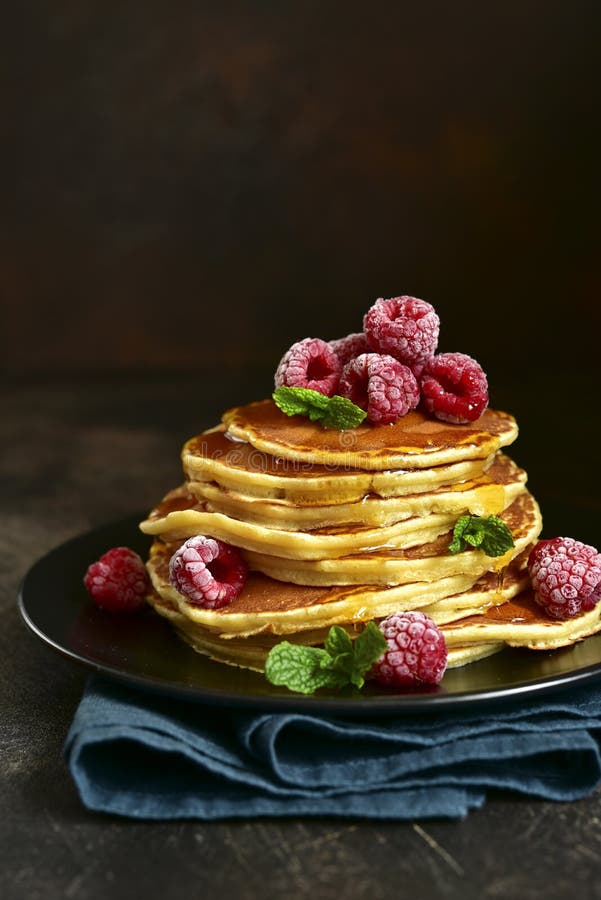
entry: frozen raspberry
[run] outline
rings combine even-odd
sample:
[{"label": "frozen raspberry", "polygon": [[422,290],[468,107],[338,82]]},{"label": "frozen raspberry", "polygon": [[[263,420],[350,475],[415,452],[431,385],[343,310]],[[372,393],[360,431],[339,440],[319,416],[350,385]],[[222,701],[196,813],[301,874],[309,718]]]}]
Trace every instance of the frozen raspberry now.
[{"label": "frozen raspberry", "polygon": [[560,537],[556,537],[551,539],[543,539],[539,540],[530,552],[528,559],[528,566],[530,567],[540,562],[542,557],[562,553],[573,556],[584,556],[591,559],[597,556],[599,552],[595,547],[583,543],[571,538]]},{"label": "frozen raspberry", "polygon": [[370,350],[365,333],[354,333],[350,334],[345,337],[333,340],[329,342],[329,347],[335,352],[339,359],[342,366],[351,360],[363,353],[369,352]]},{"label": "frozen raspberry", "polygon": [[336,393],[342,367],[336,352],[324,341],[317,338],[307,338],[292,345],[280,361],[275,374],[275,388],[282,386],[309,388],[330,397]]},{"label": "frozen raspberry", "polygon": [[528,561],[528,568],[536,602],[552,617],[558,619],[566,619],[592,609],[601,599],[601,554],[593,547],[576,540],[564,537],[539,541],[530,554]]},{"label": "frozen raspberry", "polygon": [[390,424],[416,407],[419,401],[419,389],[417,381],[410,369],[391,356],[373,353],[364,353],[347,363],[342,372],[338,389],[341,396],[345,397],[366,411],[370,421],[375,424]]},{"label": "frozen raspberry", "polygon": [[457,424],[473,421],[481,415],[488,405],[488,387],[486,375],[477,361],[462,353],[444,353],[432,357],[426,362],[421,378],[422,399],[427,410],[440,420]]},{"label": "frozen raspberry", "polygon": [[150,587],[149,577],[143,561],[139,555],[127,547],[120,546],[111,549],[89,566],[84,577],[84,585],[89,595],[96,605],[108,612],[136,612],[145,606],[145,599]]},{"label": "frozen raspberry", "polygon": [[447,666],[447,648],[442,632],[429,616],[419,611],[408,611],[390,615],[378,624],[387,642],[387,650],[371,669],[370,676],[380,683],[389,686],[415,686],[423,683],[438,684],[442,678]]},{"label": "frozen raspberry", "polygon": [[429,303],[414,297],[402,296],[388,299],[379,298],[364,316],[364,330],[370,347],[375,351],[388,354],[411,367],[428,359],[436,350],[439,332],[439,318],[434,309]]},{"label": "frozen raspberry", "polygon": [[172,555],[169,566],[169,579],[173,587],[185,596],[192,604],[211,609],[218,609],[230,603],[240,594],[247,577],[247,566],[238,549],[220,540],[199,535],[190,538]]},{"label": "frozen raspberry", "polygon": [[421,382],[421,378],[423,374],[426,364],[424,361],[419,363],[411,364],[410,368],[418,382],[418,384]]}]

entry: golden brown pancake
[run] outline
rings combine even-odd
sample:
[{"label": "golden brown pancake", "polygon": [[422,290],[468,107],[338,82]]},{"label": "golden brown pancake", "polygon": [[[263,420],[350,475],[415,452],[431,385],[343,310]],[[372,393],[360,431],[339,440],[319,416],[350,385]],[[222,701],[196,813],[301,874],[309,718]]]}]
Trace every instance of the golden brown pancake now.
[{"label": "golden brown pancake", "polygon": [[[359,633],[365,622],[397,610],[401,602],[400,591],[375,591],[367,585],[352,592],[327,589],[319,594],[291,585],[269,584],[260,575],[248,582],[239,598],[222,610],[212,611],[182,607],[181,596],[168,587],[166,565],[169,554],[156,547],[152,569],[155,590],[150,601],[158,613],[169,619],[177,628],[182,637],[196,650],[218,660],[245,667],[262,670],[267,652],[281,639],[310,646],[322,644],[331,624],[344,624],[352,637]],[[527,579],[521,559],[508,568],[503,579],[489,573],[460,594],[449,597],[446,607],[439,609],[434,598],[439,586],[426,585],[415,586],[415,597],[434,600],[423,608],[440,622],[448,622],[470,612],[506,602],[524,588]],[[306,602],[319,614],[304,622],[305,628],[298,629],[298,613]],[[232,623],[238,629],[242,623],[247,629],[254,619],[256,631],[230,631]],[[459,605],[453,603],[453,596],[461,597]],[[364,604],[357,609],[358,598]],[[354,608],[360,615],[351,613]]]},{"label": "golden brown pancake", "polygon": [[378,426],[363,424],[351,430],[339,431],[322,427],[301,416],[288,417],[280,411],[272,400],[264,400],[227,411],[222,419],[232,437],[246,441],[262,452],[299,462],[371,470],[428,468],[464,460],[485,458],[516,439],[518,431],[515,419],[509,414],[489,408],[474,422],[463,425],[450,425],[417,410],[410,412],[392,424]]},{"label": "golden brown pancake", "polygon": [[[397,498],[367,498],[357,504],[305,508],[228,495],[214,507],[214,500],[196,498],[191,492],[196,485],[183,486],[169,493],[140,526],[143,531],[169,541],[182,540],[197,534],[207,534],[262,556],[266,547],[270,556],[306,561],[344,557],[360,552],[399,548],[404,549],[428,543],[451,529],[459,516],[467,512],[478,514],[499,514],[525,490],[526,474],[508,458],[499,453],[488,472],[475,481],[451,486],[448,490]],[[319,522],[319,510],[322,515],[321,525],[315,527]],[[262,563],[256,567],[265,572]],[[298,514],[299,521],[291,521]]]},{"label": "golden brown pancake", "polygon": [[[592,610],[567,620],[553,620],[535,604],[530,587],[513,594],[518,580],[491,593],[486,604],[486,586],[474,586],[466,595],[472,594],[473,602],[483,604],[483,612],[450,622],[444,620],[444,612],[438,620],[448,648],[448,669],[463,666],[489,656],[500,651],[507,646],[547,651],[569,646],[601,630],[601,607],[598,603]],[[259,671],[263,670],[266,657],[272,646],[282,638],[278,634],[265,633],[246,638],[237,637],[226,639],[194,623],[167,600],[155,595],[153,604],[158,613],[171,620],[184,640],[197,651],[218,661]],[[324,628],[285,635],[287,640],[311,646],[322,644],[325,638]],[[350,625],[349,633],[353,638],[359,632]],[[433,609],[426,607],[422,610],[432,616]],[[528,576],[523,573],[521,581],[522,585]]]},{"label": "golden brown pancake", "polygon": [[307,505],[285,499],[267,500],[222,488],[215,484],[204,482],[188,482],[188,490],[200,501],[204,501],[205,509],[272,529],[297,530],[314,530],[330,526],[359,525],[384,527],[406,519],[417,517],[423,518],[435,514],[445,514],[456,518],[467,512],[476,515],[496,515],[509,505],[524,488],[527,473],[505,455],[498,453],[487,471],[474,479],[414,494],[383,498],[375,494],[365,494],[359,502],[338,502],[329,505],[328,493],[324,491],[322,504],[311,503]]},{"label": "golden brown pancake", "polygon": [[377,585],[309,586],[277,581],[260,573],[251,571],[240,595],[228,605],[219,610],[206,609],[192,604],[170,585],[168,577],[169,559],[179,544],[165,544],[157,539],[152,546],[148,566],[154,589],[162,602],[170,605],[189,620],[219,634],[223,637],[244,636],[265,632],[283,635],[339,624],[367,621],[377,616],[382,617],[400,609],[411,609],[430,606],[438,600],[457,594],[472,587],[477,580],[474,576],[459,573],[430,582],[415,582],[398,586]]},{"label": "golden brown pancake", "polygon": [[534,650],[549,650],[567,646],[600,630],[601,626],[601,604],[597,604],[593,609],[568,619],[560,620],[550,617],[537,605],[531,587],[497,608],[491,609],[484,615],[473,615],[453,624],[444,627],[443,632],[448,646],[501,642],[503,645],[527,647]]},{"label": "golden brown pancake", "polygon": [[375,548],[369,552],[344,557],[321,559],[287,559],[264,552],[246,551],[245,556],[251,568],[278,580],[310,585],[375,584],[402,584],[414,581],[432,581],[445,576],[463,573],[476,578],[490,569],[499,570],[537,538],[542,528],[542,522],[538,505],[530,493],[524,491],[500,516],[508,526],[513,535],[515,546],[502,557],[489,557],[480,550],[467,549],[457,554],[448,554],[448,547],[452,538],[452,532],[448,532],[427,543],[405,549]]},{"label": "golden brown pancake", "polygon": [[312,560],[331,559],[352,553],[370,551],[384,547],[411,547],[433,540],[436,536],[447,532],[457,517],[451,514],[433,514],[427,517],[413,517],[385,527],[367,527],[357,526],[320,528],[312,531],[293,531],[269,528],[223,514],[209,511],[205,505],[190,494],[185,485],[169,493],[159,505],[139,527],[147,534],[161,537],[166,541],[182,540],[198,534],[210,535],[249,552],[253,551],[261,555],[267,546],[272,553],[290,560]]},{"label": "golden brown pancake", "polygon": [[[220,488],[252,497],[275,500],[283,500],[304,505],[323,505],[325,497],[329,505],[360,501],[365,495],[372,494],[384,498],[433,490],[480,477],[493,461],[495,455],[422,469],[366,471],[347,465],[328,466],[273,456],[257,449],[246,441],[232,440],[226,436],[225,426],[221,425],[187,441],[182,449],[182,463],[185,476],[190,483],[211,483]],[[343,433],[341,440],[350,443],[349,433]]]}]

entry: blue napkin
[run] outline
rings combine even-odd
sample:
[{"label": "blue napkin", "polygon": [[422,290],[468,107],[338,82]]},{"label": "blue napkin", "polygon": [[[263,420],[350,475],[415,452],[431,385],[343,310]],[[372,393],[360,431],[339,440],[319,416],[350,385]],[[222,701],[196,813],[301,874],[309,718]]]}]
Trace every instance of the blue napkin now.
[{"label": "blue napkin", "polygon": [[522,702],[461,711],[357,720],[283,712],[250,713],[151,694],[96,676],[90,679],[66,740],[66,759],[84,804],[90,809],[142,819],[216,819],[265,816],[335,816],[397,820],[434,817],[461,817],[484,803],[490,790],[500,789],[549,800],[570,801],[591,793],[601,782],[601,754],[597,738],[601,728],[601,687],[590,685]]}]

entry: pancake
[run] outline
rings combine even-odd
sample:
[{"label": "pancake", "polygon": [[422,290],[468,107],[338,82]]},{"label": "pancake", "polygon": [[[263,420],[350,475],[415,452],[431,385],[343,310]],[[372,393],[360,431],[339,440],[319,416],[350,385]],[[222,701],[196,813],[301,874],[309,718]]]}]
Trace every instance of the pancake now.
[{"label": "pancake", "polygon": [[342,432],[318,426],[301,416],[288,417],[269,399],[228,410],[222,417],[231,437],[246,441],[259,451],[298,462],[373,470],[396,469],[422,469],[461,461],[485,458],[516,440],[518,430],[515,420],[510,414],[489,408],[474,422],[463,425],[445,423],[418,410],[407,413],[391,425],[376,426],[364,423],[356,428]]},{"label": "pancake", "polygon": [[450,514],[440,514],[423,517],[414,517],[386,527],[374,528],[355,526],[346,529],[324,528],[309,532],[296,532],[274,529],[230,517],[221,513],[211,512],[183,486],[169,493],[140,526],[143,533],[162,537],[168,541],[182,540],[198,534],[205,534],[232,544],[250,553],[254,551],[261,558],[265,547],[282,559],[308,561],[346,557],[349,553],[373,551],[383,548],[408,548],[423,544],[448,531],[458,516]]},{"label": "pancake", "polygon": [[[391,597],[386,597],[386,591],[375,591],[369,587],[335,599],[341,592],[329,591],[321,604],[315,604],[315,599],[310,597],[312,609],[322,607],[320,618],[314,617],[310,627],[299,630],[293,621],[285,620],[291,609],[284,609],[274,616],[271,598],[266,594],[261,601],[248,595],[239,602],[244,593],[225,609],[214,611],[199,609],[193,611],[199,615],[192,616],[189,610],[182,610],[181,596],[170,587],[166,578],[165,562],[168,552],[160,562],[161,551],[157,547],[152,571],[155,591],[150,600],[157,612],[171,621],[185,640],[196,650],[216,660],[262,671],[267,653],[284,635],[286,640],[311,646],[321,645],[331,624],[338,624],[337,616],[353,638],[359,632],[366,621],[386,615],[399,608],[399,591],[390,590]],[[508,569],[502,581],[489,573],[461,594],[463,607],[449,602],[446,608],[438,611],[438,621],[447,622],[468,611],[505,603],[521,591],[527,579],[522,560]],[[226,630],[233,620],[246,617],[246,626],[250,622],[248,609],[250,605],[260,606],[254,612],[255,617],[264,616],[263,629],[259,631],[234,632]],[[276,585],[281,604],[291,606],[295,587]],[[355,603],[360,595],[366,605],[360,611],[362,616],[349,617],[348,603]],[[433,598],[432,585],[415,586],[417,592],[421,590],[422,599]],[[306,595],[297,587],[297,602],[306,602]],[[423,608],[431,614],[436,611],[436,601]],[[256,581],[248,586],[248,592],[258,594]]]},{"label": "pancake", "polygon": [[505,646],[501,641],[497,643],[473,644],[471,645],[448,648],[447,669],[458,668],[479,661],[503,650]]},{"label": "pancake", "polygon": [[[549,618],[534,602],[531,589],[522,587],[528,576],[523,573],[509,584],[487,593],[485,586],[474,586],[465,596],[472,594],[473,604],[488,603],[486,611],[445,624],[444,615],[439,616],[438,623],[448,646],[448,669],[467,665],[501,651],[506,647],[520,647],[535,651],[550,651],[569,646],[601,630],[601,607],[598,603],[592,610],[567,620],[560,621]],[[245,638],[236,637],[225,640],[215,633],[195,623],[167,600],[155,595],[153,604],[157,612],[170,620],[180,635],[194,650],[217,661],[263,672],[266,657],[271,647],[281,639],[279,635],[267,633]],[[285,635],[287,640],[311,646],[321,645],[326,637],[324,628]],[[434,608],[423,607],[423,611],[432,616]],[[358,633],[354,628],[349,628],[351,638]]]},{"label": "pancake", "polygon": [[452,538],[451,530],[433,541],[405,549],[373,548],[370,552],[343,557],[313,560],[305,559],[287,559],[263,552],[247,551],[245,556],[251,568],[278,580],[310,585],[375,584],[402,584],[414,581],[432,581],[441,577],[462,573],[476,578],[491,569],[499,570],[537,538],[542,528],[542,521],[538,505],[530,493],[525,490],[500,516],[506,523],[513,535],[515,546],[500,558],[487,557],[481,550],[465,550],[457,554],[448,554],[448,547]]},{"label": "pancake", "polygon": [[442,513],[456,518],[467,512],[477,516],[497,514],[507,507],[522,491],[526,482],[526,472],[518,467],[505,455],[498,453],[485,473],[471,480],[405,496],[383,497],[366,493],[359,502],[342,502],[326,505],[304,504],[286,499],[265,500],[222,488],[215,484],[203,482],[188,482],[188,489],[198,499],[204,502],[207,510],[268,527],[289,530],[312,530],[330,526],[353,525],[360,523],[364,526],[387,526],[406,519]]},{"label": "pancake", "polygon": [[[317,587],[277,581],[259,572],[251,571],[242,591],[231,603],[219,610],[206,609],[192,604],[170,585],[168,575],[169,559],[178,545],[166,544],[157,539],[153,544],[147,565],[155,594],[191,622],[218,633],[221,637],[244,636],[265,632],[281,635],[288,635],[312,629],[329,627],[334,624],[356,623],[387,615],[400,609],[414,609],[432,605],[436,601],[471,589],[478,579],[462,572],[430,582],[414,582],[398,586],[378,585],[351,585]],[[158,602],[155,597],[149,600],[154,605]]]},{"label": "pancake", "polygon": [[484,615],[473,615],[442,628],[448,648],[460,645],[495,643],[515,647],[526,647],[532,650],[552,650],[570,645],[601,630],[601,604],[596,604],[593,609],[566,620],[552,619],[535,602],[532,589],[528,588],[509,602],[490,610]]},{"label": "pancake", "polygon": [[[255,645],[252,638],[243,641],[220,641],[209,634],[192,629],[185,617],[176,617],[170,619],[180,637],[195,651],[217,662],[263,673],[267,654],[275,642],[266,642]],[[501,642],[452,647],[448,649],[447,669],[456,668],[478,661],[504,649],[505,645]],[[324,641],[323,635],[319,640],[315,640],[315,647]]]},{"label": "pancake", "polygon": [[[329,505],[356,502],[371,494],[384,498],[429,491],[480,477],[487,470],[494,458],[494,454],[481,458],[436,466],[426,469],[399,469],[376,471],[363,471],[349,465],[332,467],[273,456],[257,449],[245,441],[232,439],[225,434],[225,426],[221,425],[188,440],[182,450],[182,465],[186,479],[193,484],[212,483],[223,490],[270,500],[282,500],[303,505],[323,505],[325,496]],[[349,433],[344,433],[340,439],[349,442]]]},{"label": "pancake", "polygon": [[[217,490],[217,511],[213,499],[197,499],[198,487],[191,483],[171,491],[140,526],[145,533],[162,537],[167,541],[182,540],[202,532],[263,556],[264,547],[269,547],[269,554],[287,559],[308,561],[344,557],[357,552],[374,551],[383,548],[409,548],[430,542],[451,529],[459,516],[467,512],[475,514],[499,514],[525,490],[526,473],[518,468],[509,458],[499,454],[487,473],[475,481],[427,494],[410,495],[404,498],[366,498],[361,503],[307,508],[286,504],[267,503],[243,497],[227,495],[219,502],[220,494]],[[208,490],[210,497],[214,498],[216,493]]]}]

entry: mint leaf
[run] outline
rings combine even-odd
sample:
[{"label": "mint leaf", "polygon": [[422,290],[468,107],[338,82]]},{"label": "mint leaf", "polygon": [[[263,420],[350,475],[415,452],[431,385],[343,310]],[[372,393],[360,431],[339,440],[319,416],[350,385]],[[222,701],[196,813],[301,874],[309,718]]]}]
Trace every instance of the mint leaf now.
[{"label": "mint leaf", "polygon": [[347,631],[343,628],[339,626],[332,626],[329,631],[328,636],[324,645],[328,658],[323,664],[326,668],[340,678],[341,686],[352,681],[351,676],[353,668],[353,660],[354,656],[353,643]]},{"label": "mint leaf", "polygon": [[330,397],[321,422],[326,427],[342,430],[354,428],[363,422],[366,417],[367,413],[348,399],[338,395]]},{"label": "mint leaf", "polygon": [[357,638],[354,643],[353,667],[351,675],[351,683],[360,688],[364,685],[364,676],[375,662],[382,656],[387,646],[385,636],[372,620]]},{"label": "mint leaf", "polygon": [[[477,546],[478,538],[476,521],[476,517],[467,514],[460,517],[455,524],[453,532],[453,538],[448,549],[450,553],[454,554],[462,551],[468,544],[472,546]],[[483,533],[482,529],[480,529],[480,540]]]},{"label": "mint leaf", "polygon": [[298,387],[281,386],[275,390],[272,396],[277,406],[288,416],[299,415],[309,416],[313,420],[321,418],[330,401],[328,397],[314,390]]},{"label": "mint leaf", "polygon": [[299,415],[307,416],[310,420],[319,422],[326,427],[341,430],[357,427],[366,417],[366,412],[347,399],[337,395],[329,397],[311,389],[299,387],[280,386],[274,391],[272,397],[278,408],[288,416]]},{"label": "mint leaf", "polygon": [[364,676],[386,648],[386,642],[378,627],[372,621],[353,643],[347,631],[339,626],[331,626],[323,649],[298,645],[285,641],[274,646],[268,654],[265,669],[266,678],[273,684],[286,686],[291,690],[303,693],[312,693],[322,687],[339,688],[350,684],[361,689],[364,683]]},{"label": "mint leaf", "polygon": [[329,654],[323,649],[298,645],[283,641],[273,647],[270,651],[266,660],[265,673],[267,679],[274,685],[287,686],[290,690],[309,694],[322,687],[330,686],[332,681],[331,674],[322,664],[329,659]]},{"label": "mint leaf", "polygon": [[447,550],[453,554],[460,552],[468,547],[479,548],[488,556],[497,557],[502,555],[515,545],[512,533],[504,521],[497,516],[493,515],[484,517],[469,515],[463,515],[457,521],[454,528],[452,540]]},{"label": "mint leaf", "polygon": [[330,629],[324,645],[326,652],[333,658],[353,653],[353,643],[347,631],[343,628],[339,626],[332,626]]}]

